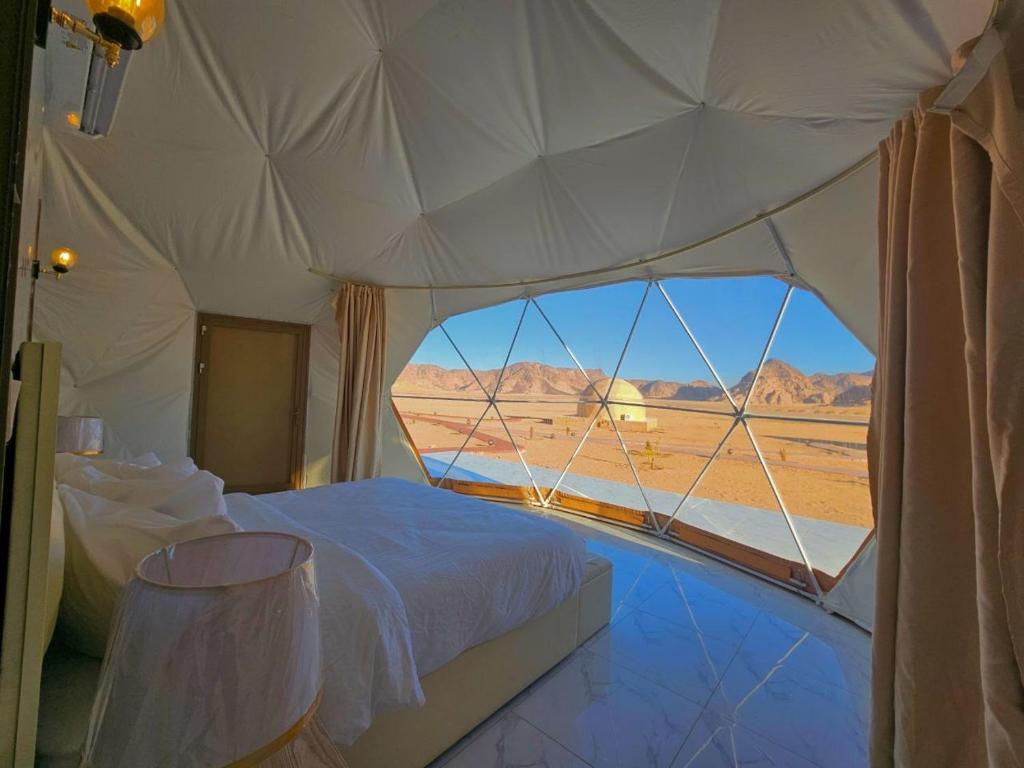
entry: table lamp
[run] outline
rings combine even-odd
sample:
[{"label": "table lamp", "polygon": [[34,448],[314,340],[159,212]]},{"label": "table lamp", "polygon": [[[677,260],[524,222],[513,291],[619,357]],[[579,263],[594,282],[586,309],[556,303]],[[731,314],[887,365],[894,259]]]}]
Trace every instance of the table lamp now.
[{"label": "table lamp", "polygon": [[318,602],[311,543],[301,538],[281,533],[245,532],[201,538],[162,548],[143,559],[123,594],[112,626],[81,765],[99,768],[172,766],[204,768],[284,764],[345,766],[321,727],[312,727],[321,695],[322,678]]},{"label": "table lamp", "polygon": [[95,417],[75,416],[57,416],[57,431],[55,447],[58,454],[64,452],[82,455],[97,455],[103,453],[103,419]]}]

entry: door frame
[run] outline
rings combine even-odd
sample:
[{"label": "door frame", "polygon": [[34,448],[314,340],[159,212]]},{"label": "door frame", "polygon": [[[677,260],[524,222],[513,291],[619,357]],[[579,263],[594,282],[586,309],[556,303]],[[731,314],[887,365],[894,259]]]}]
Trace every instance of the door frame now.
[{"label": "door frame", "polygon": [[[190,455],[201,465],[198,437],[203,426],[207,394],[202,377],[202,366],[208,352],[208,338],[204,329],[210,325],[248,330],[255,330],[275,332],[291,332],[298,336],[299,346],[292,388],[296,394],[291,440],[292,444],[292,465],[290,469],[291,485],[293,489],[301,489],[304,483],[305,441],[307,411],[311,326],[304,324],[274,321],[211,313],[198,312],[196,316],[196,331],[193,361],[192,401],[190,419],[189,446]],[[230,492],[260,493],[278,490],[276,487],[253,485],[234,488]]]}]

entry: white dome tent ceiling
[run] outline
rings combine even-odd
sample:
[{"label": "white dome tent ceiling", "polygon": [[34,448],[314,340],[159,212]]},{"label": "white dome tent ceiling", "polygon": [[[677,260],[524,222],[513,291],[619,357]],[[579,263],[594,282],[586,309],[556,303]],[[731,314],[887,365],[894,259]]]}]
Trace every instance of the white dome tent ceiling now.
[{"label": "white dome tent ceiling", "polygon": [[[169,1],[166,27],[132,62],[113,132],[93,142],[67,129],[58,85],[81,57],[70,59],[53,30],[46,56],[48,105],[42,137],[44,153],[42,249],[71,243],[83,257],[73,276],[40,283],[38,334],[64,341],[69,408],[94,410],[106,417],[116,448],[185,452],[195,310],[306,322],[325,317],[334,284],[308,270],[387,286],[484,286],[578,275],[571,284],[619,279],[601,271],[695,244],[799,198],[865,159],[922,89],[948,80],[950,51],[982,30],[990,9],[982,2],[903,0],[827,3],[811,0],[575,1],[310,0]],[[790,271],[821,294],[860,338],[873,347],[875,171],[870,163],[820,193],[728,238],[637,269],[641,274]],[[431,322],[421,292],[393,313],[392,369],[399,370]],[[314,343],[314,368],[311,419],[333,416],[329,331]],[[506,298],[514,289],[451,292],[436,299],[441,314]],[[329,450],[330,436],[311,423],[310,462]],[[79,0],[68,10],[86,13]]]}]

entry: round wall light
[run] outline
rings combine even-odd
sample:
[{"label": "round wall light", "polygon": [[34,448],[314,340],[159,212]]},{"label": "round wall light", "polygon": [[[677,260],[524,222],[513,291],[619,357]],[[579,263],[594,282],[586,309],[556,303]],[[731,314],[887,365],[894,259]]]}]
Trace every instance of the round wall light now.
[{"label": "round wall light", "polygon": [[53,271],[59,275],[65,274],[75,267],[78,259],[77,253],[72,249],[64,247],[59,247],[54,249],[51,255],[51,262]]}]

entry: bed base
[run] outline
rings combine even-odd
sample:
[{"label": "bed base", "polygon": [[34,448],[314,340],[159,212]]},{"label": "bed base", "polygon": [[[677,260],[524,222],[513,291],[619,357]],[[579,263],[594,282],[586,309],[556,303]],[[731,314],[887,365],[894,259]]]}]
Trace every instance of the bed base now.
[{"label": "bed base", "polygon": [[567,656],[576,648],[610,621],[612,572],[610,562],[598,556],[588,559],[583,585],[578,592],[547,613],[491,641],[475,646],[420,680],[427,702],[422,708],[398,710],[378,716],[370,728],[353,745],[340,748],[351,768],[423,768]]}]

